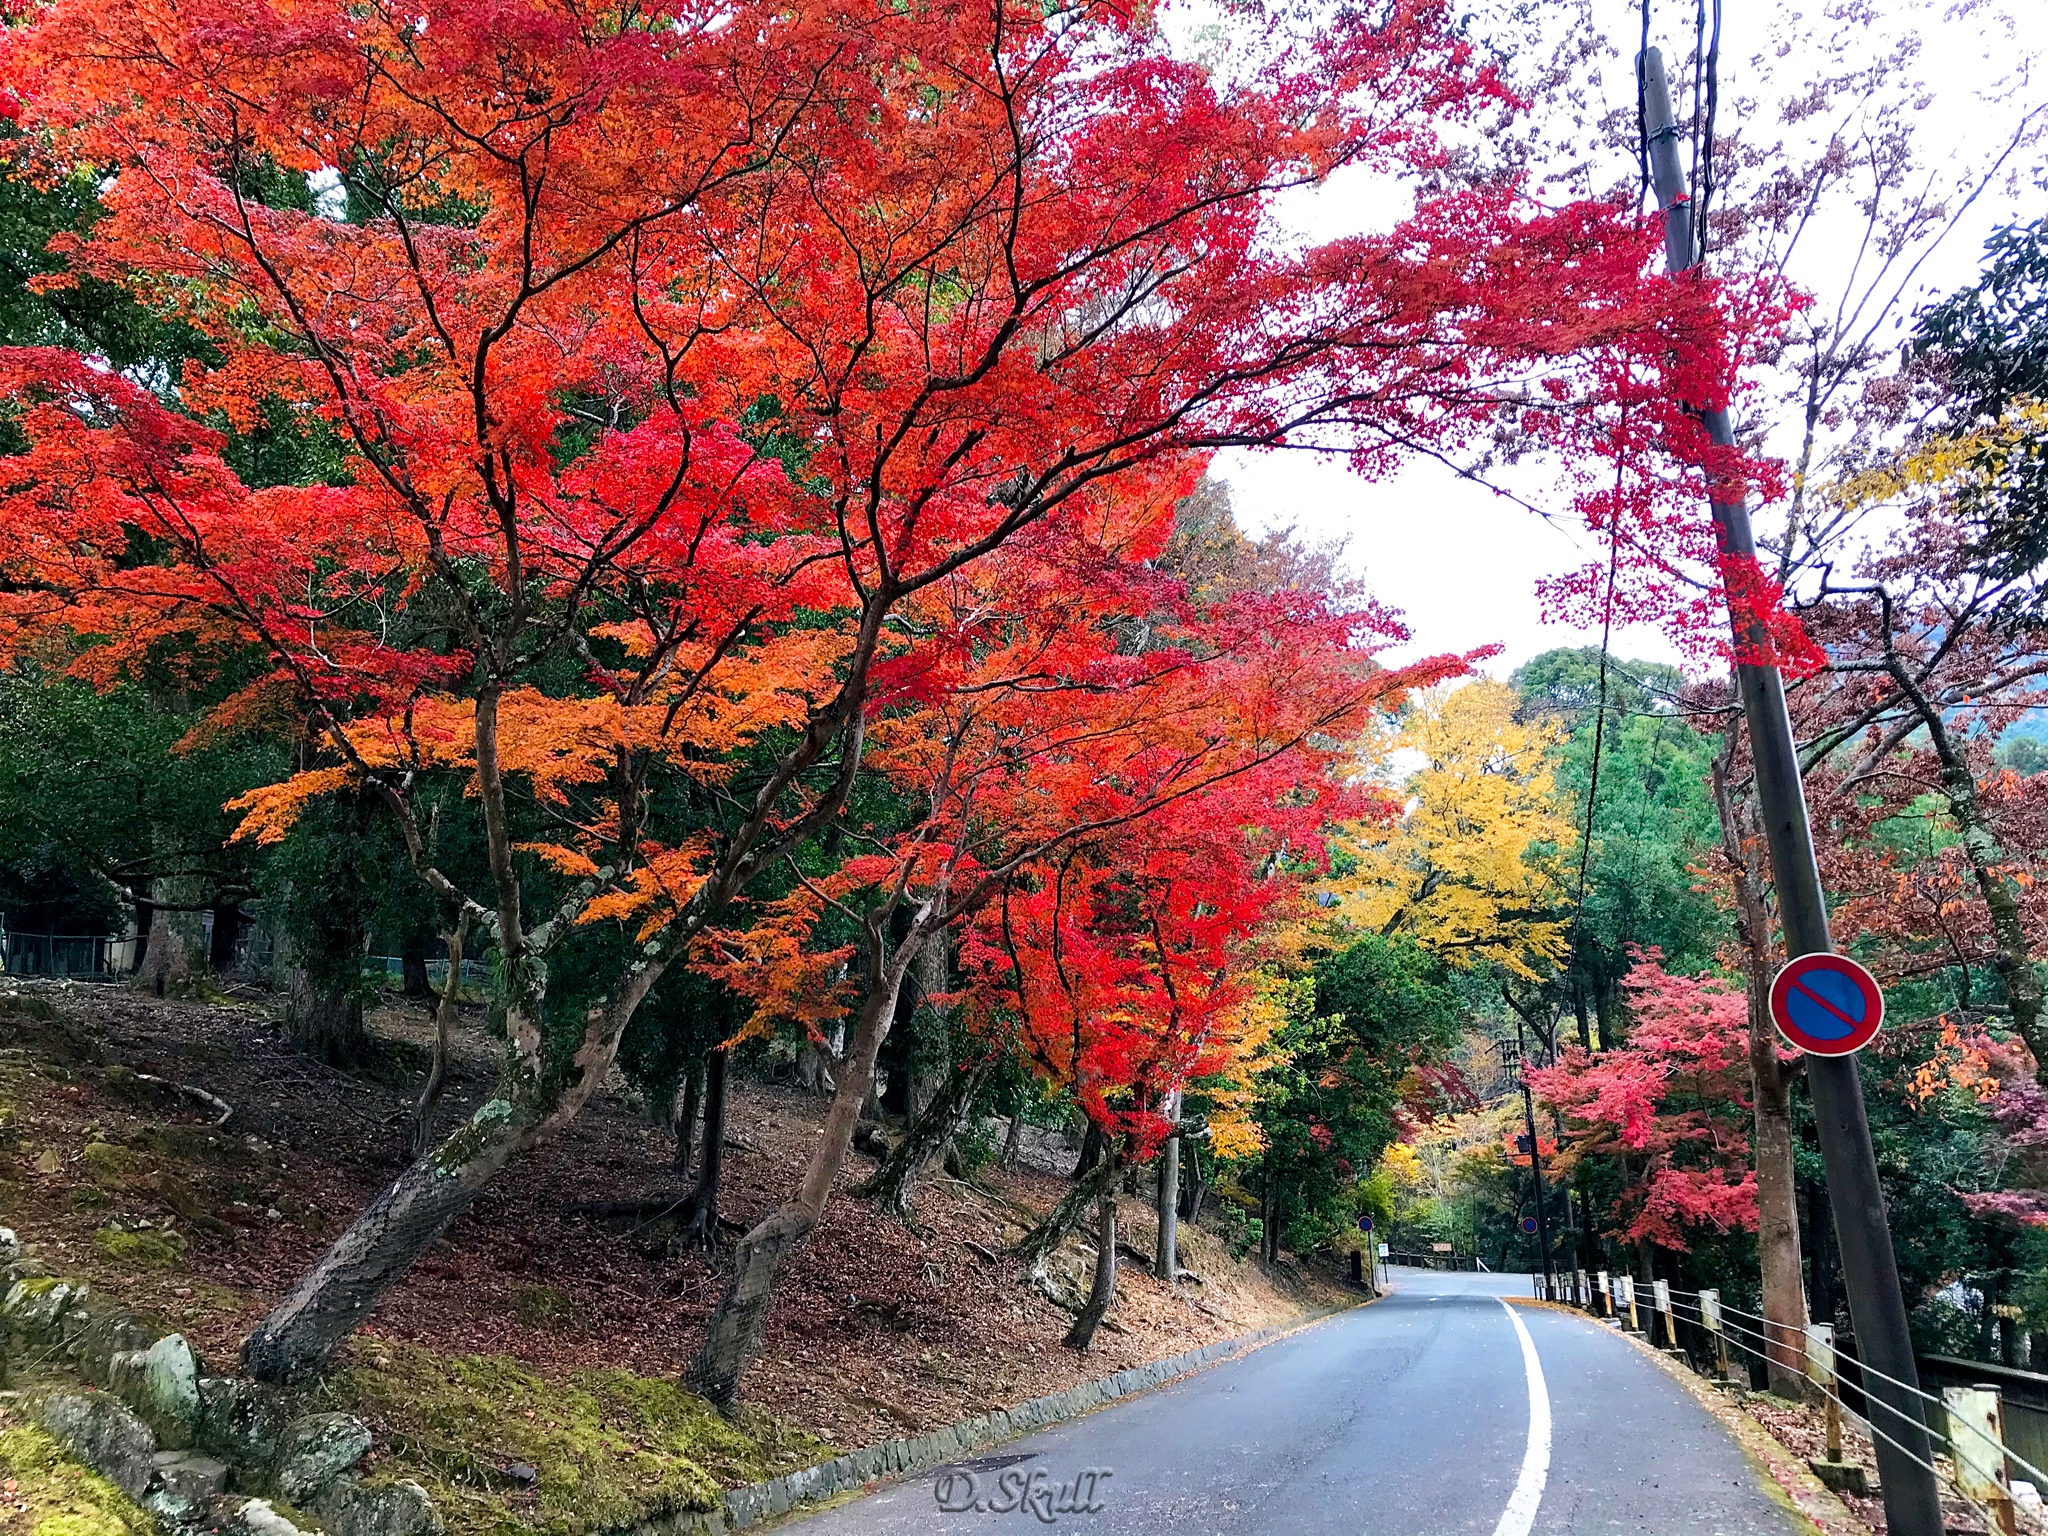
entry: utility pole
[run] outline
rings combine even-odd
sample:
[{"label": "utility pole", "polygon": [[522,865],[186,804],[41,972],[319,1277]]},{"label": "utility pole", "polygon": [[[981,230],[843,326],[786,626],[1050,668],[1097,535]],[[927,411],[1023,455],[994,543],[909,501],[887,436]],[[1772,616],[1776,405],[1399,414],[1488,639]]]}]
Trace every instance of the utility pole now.
[{"label": "utility pole", "polygon": [[[1805,1061],[1860,1359],[1910,1389],[1865,1376],[1865,1392],[1877,1403],[1875,1446],[1888,1528],[1893,1536],[1942,1536],[1944,1527],[1904,1302],[1855,1057],[1807,1055]],[[1803,783],[1780,675],[1775,665],[1739,664],[1734,667],[1748,725],[1759,802],[1788,956],[1834,951],[1803,792]],[[1664,218],[1668,269],[1679,274],[1694,265],[1693,211],[1680,163],[1667,77],[1660,51],[1652,47],[1638,57],[1639,87],[1652,183]],[[1755,549],[1744,488],[1718,484],[1709,494],[1718,543],[1724,559],[1754,561]],[[1761,653],[1768,642],[1760,618],[1730,610],[1737,652]],[[1701,421],[1714,444],[1733,446],[1732,426],[1724,409],[1702,412]]]},{"label": "utility pole", "polygon": [[1546,1299],[1555,1299],[1555,1293],[1550,1235],[1540,1156],[1540,1143],[1533,1108],[1533,1097],[1526,1076],[1526,1047],[1523,1021],[1517,1016],[1517,1065],[1525,1111],[1526,1136],[1531,1163],[1534,1201]]}]

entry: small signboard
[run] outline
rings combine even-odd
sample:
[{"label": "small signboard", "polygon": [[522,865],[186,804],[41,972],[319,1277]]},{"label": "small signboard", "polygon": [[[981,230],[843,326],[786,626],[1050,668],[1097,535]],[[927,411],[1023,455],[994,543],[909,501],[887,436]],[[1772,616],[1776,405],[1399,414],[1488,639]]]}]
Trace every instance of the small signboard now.
[{"label": "small signboard", "polygon": [[1440,1242],[1431,1244],[1432,1252],[1449,1253],[1453,1251],[1453,1244],[1446,1242]]},{"label": "small signboard", "polygon": [[1389,1244],[1383,1242],[1378,1244],[1378,1254],[1381,1259],[1389,1258],[1390,1250]]},{"label": "small signboard", "polygon": [[1779,1031],[1788,1042],[1810,1055],[1843,1056],[1861,1049],[1877,1035],[1883,1022],[1884,1002],[1877,982],[1863,966],[1844,956],[1822,953],[1797,957],[1780,970],[1770,992],[1770,1011]]}]

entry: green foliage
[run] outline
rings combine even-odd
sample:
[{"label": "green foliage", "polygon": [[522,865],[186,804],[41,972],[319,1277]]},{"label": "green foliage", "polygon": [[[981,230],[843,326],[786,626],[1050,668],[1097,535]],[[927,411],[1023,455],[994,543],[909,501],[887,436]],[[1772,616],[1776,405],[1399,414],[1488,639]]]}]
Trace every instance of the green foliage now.
[{"label": "green foliage", "polygon": [[[1963,433],[1984,422],[1997,420],[2019,401],[2048,399],[2048,218],[2000,228],[1986,240],[1986,264],[1980,279],[1922,314],[1912,345],[1918,353],[1939,357],[1952,395],[1948,428]],[[2042,613],[2048,592],[2039,579],[2048,558],[2048,441],[2036,432],[1981,462],[1987,473],[1961,499],[1961,510],[1972,525],[1972,556],[1993,579],[2017,584],[2007,606]]]},{"label": "green foliage", "polygon": [[2003,739],[1995,751],[1998,764],[2026,778],[2048,770],[2048,740],[2039,736],[2011,733]]},{"label": "green foliage", "polygon": [[267,917],[288,946],[292,964],[305,970],[316,988],[368,1000],[377,985],[363,970],[369,935],[381,910],[427,906],[425,892],[405,861],[396,833],[365,795],[343,794],[314,803],[282,842],[267,850],[261,877]]},{"label": "green foliage", "polygon": [[1261,1217],[1246,1215],[1236,1204],[1224,1200],[1217,1207],[1219,1223],[1227,1250],[1233,1261],[1240,1261],[1260,1246],[1264,1235],[1264,1223]]},{"label": "green foliage", "polygon": [[158,878],[180,879],[185,901],[237,905],[252,889],[248,849],[228,842],[232,822],[221,806],[232,796],[275,775],[284,763],[282,749],[259,739],[185,744],[192,717],[173,691],[160,694],[137,683],[99,692],[84,683],[29,667],[0,679],[0,821],[10,832],[0,850],[0,907],[18,927],[46,923],[58,933],[104,933],[116,925],[122,905],[150,895]]},{"label": "green foliage", "polygon": [[53,239],[87,231],[100,213],[94,172],[84,168],[40,186],[25,162],[29,144],[12,125],[0,121],[0,345],[59,346],[106,358],[111,365],[165,391],[176,382],[184,359],[211,355],[198,333],[158,315],[122,288],[95,277],[79,277],[73,285],[36,290],[31,281],[64,271],[64,260],[47,249]]},{"label": "green foliage", "polygon": [[975,1117],[954,1139],[953,1145],[965,1174],[970,1178],[994,1162],[1000,1149],[993,1122],[987,1118]]},{"label": "green foliage", "polygon": [[[1599,648],[1595,647],[1557,648],[1533,657],[1511,675],[1510,684],[1521,697],[1523,717],[1559,716],[1572,731],[1591,723],[1601,697]],[[1612,723],[1642,714],[1667,711],[1684,684],[1683,673],[1670,664],[1610,658],[1607,670],[1606,695]]]},{"label": "green foliage", "polygon": [[1285,1017],[1274,1041],[1287,1059],[1257,1079],[1254,1117],[1267,1143],[1257,1176],[1271,1183],[1274,1212],[1291,1247],[1305,1252],[1354,1227],[1358,1186],[1399,1132],[1398,1111],[1404,1078],[1413,1064],[1439,1059],[1455,1043],[1462,1021],[1459,994],[1444,962],[1409,937],[1370,935],[1320,962],[1312,976],[1284,988],[1280,1001]]},{"label": "green foliage", "polygon": [[[1630,967],[1629,945],[1658,947],[1673,970],[1698,971],[1711,966],[1728,927],[1708,894],[1697,889],[1693,870],[1719,841],[1718,823],[1711,796],[1711,763],[1720,742],[1678,715],[1672,701],[1685,681],[1675,668],[1659,663],[1611,659],[1584,906],[1569,982],[1577,986],[1605,1026],[1618,1027],[1619,983]],[[1593,790],[1594,728],[1599,719],[1598,648],[1559,649],[1535,657],[1513,675],[1527,712],[1556,715],[1568,729],[1556,766],[1557,785],[1574,800],[1571,821],[1583,828],[1587,798]],[[1567,860],[1576,871],[1578,849]]]}]

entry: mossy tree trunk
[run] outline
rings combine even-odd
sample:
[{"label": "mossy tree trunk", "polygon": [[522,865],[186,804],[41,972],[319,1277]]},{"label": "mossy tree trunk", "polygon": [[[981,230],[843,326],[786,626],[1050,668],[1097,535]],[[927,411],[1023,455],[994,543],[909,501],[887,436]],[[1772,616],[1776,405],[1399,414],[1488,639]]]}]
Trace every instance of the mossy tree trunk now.
[{"label": "mossy tree trunk", "polygon": [[875,1173],[859,1187],[858,1193],[877,1202],[880,1208],[898,1221],[908,1222],[912,1215],[911,1198],[916,1182],[943,1158],[955,1137],[964,1129],[973,1111],[975,1098],[993,1066],[993,1056],[976,1064],[953,1071],[881,1162]]},{"label": "mossy tree trunk", "polygon": [[1028,1279],[1042,1285],[1048,1260],[1100,1198],[1104,1191],[1113,1189],[1119,1172],[1118,1158],[1112,1154],[1101,1157],[1090,1170],[1073,1184],[1052,1211],[1013,1246],[1010,1253],[1022,1261]]},{"label": "mossy tree trunk", "polygon": [[331,1066],[344,1067],[360,1063],[368,1055],[369,1042],[359,981],[345,976],[336,976],[306,965],[296,965],[288,972],[285,1035],[297,1050]]},{"label": "mossy tree trunk", "polygon": [[1096,1332],[1114,1300],[1116,1283],[1118,1238],[1116,1193],[1113,1183],[1102,1191],[1098,1202],[1097,1253],[1090,1292],[1087,1301],[1063,1341],[1064,1346],[1084,1352],[1090,1347]]}]

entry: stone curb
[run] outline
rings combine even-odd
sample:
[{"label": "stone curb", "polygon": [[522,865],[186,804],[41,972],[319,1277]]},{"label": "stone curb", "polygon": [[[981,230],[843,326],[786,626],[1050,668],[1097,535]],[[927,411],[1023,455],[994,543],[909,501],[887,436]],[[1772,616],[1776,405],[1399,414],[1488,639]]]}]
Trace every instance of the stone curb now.
[{"label": "stone curb", "polygon": [[890,1440],[774,1479],[725,1491],[718,1507],[708,1511],[688,1511],[626,1528],[628,1536],[723,1536],[881,1480],[922,1472],[1030,1433],[1083,1416],[1120,1399],[1141,1393],[1324,1321],[1348,1309],[1339,1308],[1292,1323],[1263,1328],[1025,1402],[1013,1408],[979,1416],[921,1436]]}]

